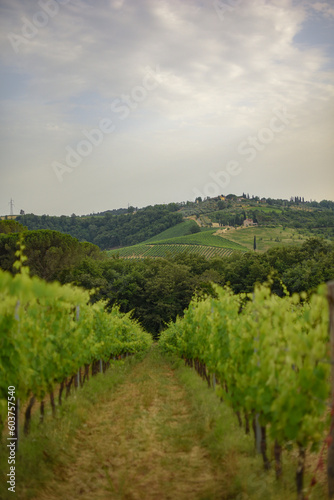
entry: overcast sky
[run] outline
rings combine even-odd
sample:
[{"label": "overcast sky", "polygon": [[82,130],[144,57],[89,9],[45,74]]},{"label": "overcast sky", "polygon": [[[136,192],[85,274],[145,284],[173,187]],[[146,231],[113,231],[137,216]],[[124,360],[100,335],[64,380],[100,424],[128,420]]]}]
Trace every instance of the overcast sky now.
[{"label": "overcast sky", "polygon": [[132,205],[140,207],[151,204],[191,200],[198,196],[248,192],[258,196],[289,198],[296,195],[315,200],[334,199],[334,105],[334,1],[290,0],[103,0],[0,0],[1,83],[0,144],[0,214],[9,214],[9,200],[15,200],[14,212],[57,215],[75,213],[79,215]]}]

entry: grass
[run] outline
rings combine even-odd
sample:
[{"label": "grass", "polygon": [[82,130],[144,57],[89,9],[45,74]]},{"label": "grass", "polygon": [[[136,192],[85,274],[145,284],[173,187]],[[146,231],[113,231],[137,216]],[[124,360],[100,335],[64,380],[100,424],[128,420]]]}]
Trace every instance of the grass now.
[{"label": "grass", "polygon": [[209,258],[217,256],[221,257],[230,255],[234,252],[232,249],[216,247],[209,246],[203,245],[198,245],[166,244],[156,244],[151,247],[144,255],[144,257],[159,257],[164,258],[170,255],[175,255],[186,251],[195,254],[203,256]]},{"label": "grass", "polygon": [[[20,431],[20,438],[19,451],[16,457],[16,490],[14,496],[19,500],[35,500],[42,487],[54,479],[54,471],[57,470],[62,478],[69,465],[75,458],[73,454],[73,444],[75,433],[80,429],[84,431],[87,427],[87,422],[90,416],[109,399],[119,385],[124,382],[133,365],[141,359],[141,356],[128,358],[126,362],[116,362],[104,375],[100,375],[90,378],[90,381],[64,401],[62,406],[57,408],[57,417],[53,420],[48,404],[43,425],[39,423],[39,413],[35,406],[34,409],[30,432],[27,437]],[[7,452],[4,443],[7,437],[5,434],[2,438],[2,445],[0,449],[0,500],[7,500],[13,498],[13,493],[9,492],[6,485],[8,469],[7,458]],[[20,414],[20,429],[23,429],[23,414]],[[70,496],[66,498],[74,498]]]},{"label": "grass", "polygon": [[[244,251],[253,250],[254,237],[256,235],[257,251],[263,252],[273,247],[280,245],[290,245],[301,244],[306,240],[308,236],[298,231],[298,229],[291,228],[260,226],[234,229],[230,229],[225,233],[217,234],[217,228],[202,228],[199,233],[189,234],[191,227],[196,225],[196,221],[188,220],[168,229],[143,243],[136,245],[108,251],[109,256],[118,254],[122,258],[129,258],[140,259],[148,257],[154,258],[159,257],[165,258],[169,255],[174,255],[186,250],[209,258],[216,256],[222,257],[232,254],[232,251]],[[258,207],[264,211],[280,210],[267,207]]]},{"label": "grass", "polygon": [[196,245],[200,245],[211,246],[236,250],[246,251],[247,249],[242,245],[231,240],[227,238],[213,235],[217,229],[212,229],[210,230],[204,231],[190,235],[177,237],[163,240],[159,240],[155,242],[155,245],[164,244],[177,244]]},{"label": "grass", "polygon": [[[224,486],[224,493],[221,499],[274,500],[296,500],[295,474],[297,467],[297,457],[296,453],[283,452],[283,475],[280,481],[276,481],[273,463],[273,443],[268,442],[268,454],[273,466],[270,471],[264,471],[262,457],[255,452],[254,437],[245,434],[244,429],[239,427],[236,416],[230,408],[220,401],[212,389],[208,389],[207,383],[202,380],[192,369],[184,366],[182,361],[170,358],[175,365],[175,374],[187,392],[187,396],[202,433],[201,443],[207,450],[212,460],[221,465],[225,473],[223,478]],[[327,500],[327,487],[324,473],[320,478],[316,486],[310,489],[311,478],[319,457],[315,454],[309,454],[306,467],[307,471],[305,475],[304,487],[309,493],[308,500]]]},{"label": "grass", "polygon": [[130,258],[143,258],[148,251],[151,247],[150,245],[140,244],[136,245],[135,245],[118,249],[112,250],[107,251],[107,254],[110,256],[119,254],[121,257]]},{"label": "grass", "polygon": [[192,220],[188,220],[180,223],[164,231],[144,242],[144,244],[148,244],[163,240],[182,236],[189,235],[192,227],[198,227],[196,222]]},{"label": "grass", "polygon": [[[107,254],[110,256],[119,254],[120,258],[128,258],[165,257],[185,251],[202,255],[208,258],[215,256],[224,256],[229,255],[234,251],[247,251],[246,246],[242,245],[227,238],[219,236],[215,236],[216,229],[209,229],[193,234],[184,234],[180,236],[170,237],[173,234],[184,232],[196,223],[192,221],[187,221],[167,230],[144,243],[128,247],[108,251]],[[162,235],[166,236],[165,240]]]},{"label": "grass", "polygon": [[283,226],[272,227],[256,226],[254,227],[243,228],[236,230],[228,230],[228,239],[233,242],[237,243],[250,250],[253,249],[254,236],[256,236],[257,250],[260,251],[265,251],[275,246],[282,245],[295,245],[302,244],[308,237],[298,232],[298,229],[288,228],[283,229]]},{"label": "grass", "polygon": [[109,251],[109,256],[119,254],[121,258],[140,259],[149,257],[150,258],[166,258],[171,255],[173,256],[186,251],[209,258],[216,256],[221,257],[231,255],[234,250],[226,248],[208,246],[204,245],[193,245],[171,244],[157,244],[153,245],[140,245],[129,247],[125,247],[116,251]]},{"label": "grass", "polygon": [[276,208],[274,208],[270,206],[263,206],[259,204],[258,205],[250,207],[249,205],[243,205],[243,207],[246,211],[246,214],[249,208],[267,213],[272,213],[270,212],[278,213],[282,213],[282,209]]},{"label": "grass", "polygon": [[[165,257],[169,254],[175,254],[187,250],[207,257],[228,255],[237,250],[242,251],[253,250],[254,238],[256,235],[257,251],[263,252],[273,247],[280,245],[296,245],[304,243],[309,236],[299,233],[298,229],[291,228],[260,226],[235,229],[229,229],[228,232],[216,236],[217,229],[211,229],[205,228],[198,233],[163,239],[160,237],[169,230],[156,236],[150,244],[142,244],[111,251],[107,252],[110,256],[119,253],[120,257],[129,258]],[[209,252],[209,248],[214,250]],[[226,249],[225,253],[222,249]],[[229,254],[226,250],[230,250]]]},{"label": "grass", "polygon": [[[147,356],[137,359],[130,358],[126,363],[114,366],[107,374],[96,376],[81,390],[67,400],[61,415],[54,421],[50,416],[42,426],[35,421],[30,435],[22,440],[18,467],[16,499],[20,500],[93,499],[142,499],[215,500],[241,499],[296,500],[294,481],[296,458],[292,455],[284,456],[282,481],[276,482],[273,470],[265,472],[259,455],[254,452],[253,438],[245,433],[237,424],[237,419],[229,407],[222,403],[192,369],[185,367],[179,359],[162,357],[156,345]],[[7,464],[1,455],[1,499],[6,500],[11,497],[4,486]],[[324,485],[318,483],[309,499],[322,500],[326,498]],[[309,485],[309,475],[304,484]]]}]

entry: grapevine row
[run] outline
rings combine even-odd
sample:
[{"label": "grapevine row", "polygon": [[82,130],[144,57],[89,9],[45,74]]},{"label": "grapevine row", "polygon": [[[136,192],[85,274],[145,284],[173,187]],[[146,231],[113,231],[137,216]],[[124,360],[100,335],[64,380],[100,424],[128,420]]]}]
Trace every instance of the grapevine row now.
[{"label": "grapevine row", "polygon": [[150,245],[142,245],[134,247],[123,248],[119,252],[121,258],[134,258],[158,257],[163,258],[168,256],[169,254],[174,255],[186,251],[203,256],[207,258],[211,258],[215,256],[221,257],[231,255],[234,251],[229,248],[214,247],[210,246],[193,244],[192,245],[186,244],[154,244]]},{"label": "grapevine row", "polygon": [[87,368],[95,363],[106,364],[113,358],[122,356],[126,353],[134,353],[148,349],[152,342],[151,336],[142,330],[141,326],[130,318],[129,314],[121,314],[118,308],[113,308],[110,314],[106,312],[104,302],[89,305],[90,296],[88,292],[69,285],[62,286],[57,283],[47,283],[35,277],[30,278],[26,272],[13,276],[6,272],[0,271],[0,425],[4,422],[6,413],[8,386],[16,387],[16,395],[23,405],[31,395],[42,402],[47,393],[52,394],[56,385],[72,382],[82,366],[87,376]]},{"label": "grapevine row", "polygon": [[192,300],[183,318],[179,319],[160,335],[160,346],[164,351],[175,353],[185,359],[188,365],[195,366],[210,385],[211,381],[219,381],[216,390],[217,394],[234,409],[240,420],[244,414],[247,430],[250,422],[258,418],[262,432],[261,447],[265,468],[270,467],[266,449],[266,433],[270,435],[275,444],[276,473],[279,478],[281,471],[281,451],[284,446],[297,445],[299,452],[299,466],[296,478],[298,493],[302,491],[303,476],[306,448],[316,449],[321,444],[329,416],[327,406],[330,394],[329,380],[330,368],[328,337],[328,306],[325,292],[327,287],[320,287],[317,293],[312,295],[307,304],[305,295],[286,296],[282,298],[271,294],[269,287],[261,286],[256,289],[253,295],[235,296],[227,289],[216,287],[216,298],[208,298],[204,301]]}]

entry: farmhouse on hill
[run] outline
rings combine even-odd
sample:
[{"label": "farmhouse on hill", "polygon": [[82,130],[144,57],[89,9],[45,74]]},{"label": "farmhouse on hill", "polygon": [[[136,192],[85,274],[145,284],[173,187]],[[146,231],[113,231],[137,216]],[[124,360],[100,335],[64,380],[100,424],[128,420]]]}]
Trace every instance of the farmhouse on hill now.
[{"label": "farmhouse on hill", "polygon": [[246,227],[253,226],[257,226],[257,223],[254,223],[252,219],[247,218],[247,220],[246,218],[243,222],[243,226]]}]

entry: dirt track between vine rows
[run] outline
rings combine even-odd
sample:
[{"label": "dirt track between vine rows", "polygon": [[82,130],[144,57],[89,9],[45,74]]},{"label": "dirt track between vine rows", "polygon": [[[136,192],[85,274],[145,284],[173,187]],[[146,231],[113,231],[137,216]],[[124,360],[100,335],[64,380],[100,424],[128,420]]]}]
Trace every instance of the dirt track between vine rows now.
[{"label": "dirt track between vine rows", "polygon": [[49,483],[35,500],[53,500],[57,499],[72,500],[88,500],[125,499],[129,500],[200,499],[205,500],[223,498],[224,471],[212,462],[206,450],[201,443],[201,431],[193,412],[184,388],[179,382],[170,366],[153,352],[142,362],[134,366],[128,377],[127,382],[118,387],[108,400],[97,405],[84,426],[77,431],[70,452],[75,459],[65,468],[56,468],[54,480]]}]

